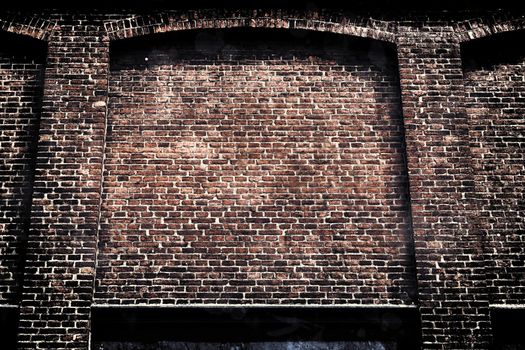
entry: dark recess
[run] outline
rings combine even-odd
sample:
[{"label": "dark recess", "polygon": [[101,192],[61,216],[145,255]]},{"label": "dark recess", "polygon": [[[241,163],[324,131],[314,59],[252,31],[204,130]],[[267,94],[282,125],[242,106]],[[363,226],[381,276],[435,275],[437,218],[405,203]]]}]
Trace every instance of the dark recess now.
[{"label": "dark recess", "polygon": [[[376,63],[384,63],[397,64],[397,55],[395,45],[387,42],[352,36],[306,30],[288,29],[242,28],[233,28],[231,29],[199,29],[176,32],[160,33],[113,41],[110,45],[111,61],[111,70],[117,69],[122,64],[121,60],[127,57],[148,56],[154,61],[158,52],[169,52],[171,56],[176,57],[180,56],[178,50],[186,51],[191,50],[195,51],[191,57],[204,58],[214,60],[223,53],[224,48],[229,54],[233,51],[254,51],[254,59],[260,51],[290,50],[289,56],[304,56],[307,50],[326,59],[335,59],[337,51],[343,49],[354,52],[365,60],[370,60]],[[144,61],[136,69],[150,67],[153,63]]]},{"label": "dark recess", "polygon": [[0,348],[8,350],[9,349],[16,349],[16,337],[18,325],[18,307],[0,307]]},{"label": "dark recess", "polygon": [[0,53],[4,56],[8,56],[19,59],[28,59],[43,62],[45,61],[47,53],[47,43],[44,41],[35,39],[25,35],[15,34],[3,31],[0,31]]},{"label": "dark recess", "polygon": [[494,337],[494,350],[521,350],[525,349],[525,334],[524,329],[525,309],[493,309],[491,312],[491,318]]},{"label": "dark recess", "polygon": [[525,30],[500,33],[486,37],[469,41],[461,45],[461,52],[463,68],[465,71],[484,69],[491,69],[493,66],[501,64],[520,64],[525,56],[525,45],[522,45],[525,37]]},{"label": "dark recess", "polygon": [[396,308],[355,308],[291,307],[281,308],[277,307],[253,308],[181,308],[95,307],[92,311],[92,339],[94,343],[105,341],[132,341],[145,342],[175,340],[179,341],[212,342],[292,341],[396,341],[402,350],[417,349],[420,343],[420,332],[419,313],[418,309]]}]

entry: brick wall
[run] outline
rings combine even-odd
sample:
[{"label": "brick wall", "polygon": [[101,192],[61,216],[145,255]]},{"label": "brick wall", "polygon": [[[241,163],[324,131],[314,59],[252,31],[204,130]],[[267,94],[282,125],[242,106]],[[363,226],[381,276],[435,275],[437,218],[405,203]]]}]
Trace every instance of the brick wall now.
[{"label": "brick wall", "polygon": [[461,67],[460,46],[450,29],[430,25],[423,28],[404,26],[400,29],[404,34],[399,44],[400,68],[404,118],[406,127],[407,148],[416,260],[424,347],[439,348],[446,344],[451,348],[465,348],[480,349],[489,345],[486,337],[489,324],[489,305],[485,287],[483,241],[477,226],[474,202],[476,197],[471,167],[471,157],[468,134],[469,127],[464,102],[464,90]]},{"label": "brick wall", "polygon": [[30,232],[27,248],[27,257],[20,311],[20,324],[17,343],[20,349],[53,348],[86,349],[89,337],[89,319],[93,285],[101,173],[105,128],[105,103],[107,90],[108,44],[104,39],[101,20],[92,16],[66,14],[52,17],[61,27],[53,32],[49,40],[42,114],[39,137]]},{"label": "brick wall", "polygon": [[[20,306],[19,349],[88,349],[92,305],[245,304],[377,305],[380,309],[418,307],[424,349],[489,349],[492,338],[491,309],[506,304],[524,308],[523,138],[524,52],[517,43],[523,41],[524,20],[521,12],[403,13],[268,10],[170,11],[148,14],[118,11],[87,15],[66,10],[36,15],[0,14],[0,29],[25,36],[2,35],[0,55],[0,181],[0,303]],[[17,280],[22,280],[23,290],[16,290]]]},{"label": "brick wall", "polygon": [[10,33],[2,33],[0,51],[0,211],[0,282],[0,304],[16,304],[19,300],[19,284],[25,256],[25,242],[27,238],[32,191],[32,181],[34,174],[34,161],[40,114],[46,45],[33,39]]},{"label": "brick wall", "polygon": [[525,38],[523,31],[512,34],[494,36],[464,45],[463,54],[467,109],[471,119],[471,145],[473,153],[481,226],[487,236],[487,279],[492,304],[519,304],[524,302],[525,292],[525,247],[523,234],[525,227],[525,118],[525,81],[524,74],[525,52],[522,46],[516,44]]},{"label": "brick wall", "polygon": [[393,48],[379,43],[295,31],[290,34],[264,31],[205,31],[192,35],[164,36],[154,45],[150,40],[112,49],[107,143],[96,302],[115,303],[330,303],[413,303],[415,294],[404,148],[396,58]]}]

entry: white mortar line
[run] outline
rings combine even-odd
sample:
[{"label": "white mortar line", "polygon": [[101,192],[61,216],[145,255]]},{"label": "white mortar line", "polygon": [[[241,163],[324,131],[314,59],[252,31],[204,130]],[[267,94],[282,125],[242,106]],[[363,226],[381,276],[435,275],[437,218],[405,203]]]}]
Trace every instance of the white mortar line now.
[{"label": "white mortar line", "polygon": [[489,308],[496,309],[525,309],[525,304],[491,304],[490,303]]}]

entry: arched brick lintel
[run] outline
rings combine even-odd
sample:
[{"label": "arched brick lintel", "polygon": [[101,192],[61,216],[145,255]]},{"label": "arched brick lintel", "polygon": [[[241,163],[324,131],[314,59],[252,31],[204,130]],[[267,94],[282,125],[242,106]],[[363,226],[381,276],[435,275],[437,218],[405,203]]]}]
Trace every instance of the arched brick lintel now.
[{"label": "arched brick lintel", "polygon": [[472,40],[478,39],[501,33],[523,30],[525,29],[525,17],[515,18],[510,18],[507,16],[500,16],[498,17],[494,17],[487,19],[473,19],[456,24],[456,31],[460,42],[466,42]]},{"label": "arched brick lintel", "polygon": [[196,29],[248,28],[264,28],[299,29],[342,34],[374,39],[392,43],[396,43],[396,29],[394,23],[367,18],[349,18],[339,14],[330,15],[315,13],[300,15],[289,13],[280,10],[266,11],[255,11],[248,13],[217,14],[201,13],[195,11],[183,14],[172,14],[135,16],[124,19],[106,22],[105,26],[110,40],[125,39],[149,34]]},{"label": "arched brick lintel", "polygon": [[25,35],[39,40],[48,41],[51,34],[56,28],[56,23],[36,17],[28,16],[19,16],[15,15],[13,16],[0,17],[0,30],[21,35]]}]

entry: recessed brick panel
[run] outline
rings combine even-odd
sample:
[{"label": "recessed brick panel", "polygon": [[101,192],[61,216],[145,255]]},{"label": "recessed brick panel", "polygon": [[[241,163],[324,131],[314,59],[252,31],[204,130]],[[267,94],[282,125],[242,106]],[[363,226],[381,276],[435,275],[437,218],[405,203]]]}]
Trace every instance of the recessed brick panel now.
[{"label": "recessed brick panel", "polygon": [[403,131],[395,49],[376,41],[296,31],[240,31],[203,31],[122,41],[112,46],[104,185],[95,297],[98,303],[320,303],[413,304],[415,287]]},{"label": "recessed brick panel", "polygon": [[463,48],[463,58],[468,112],[471,119],[471,141],[479,202],[479,213],[483,230],[487,236],[486,250],[488,254],[487,265],[487,282],[490,289],[491,302],[498,304],[522,304],[525,297],[525,112],[525,49],[520,44],[525,38],[525,32],[518,32],[511,34],[503,34],[466,44]]},{"label": "recessed brick panel", "polygon": [[0,34],[0,304],[16,304],[18,299],[19,284],[25,249],[33,183],[35,151],[40,114],[43,79],[43,71],[46,50],[45,43],[18,35],[4,33]]}]

